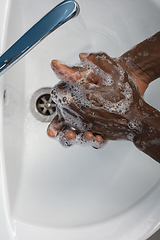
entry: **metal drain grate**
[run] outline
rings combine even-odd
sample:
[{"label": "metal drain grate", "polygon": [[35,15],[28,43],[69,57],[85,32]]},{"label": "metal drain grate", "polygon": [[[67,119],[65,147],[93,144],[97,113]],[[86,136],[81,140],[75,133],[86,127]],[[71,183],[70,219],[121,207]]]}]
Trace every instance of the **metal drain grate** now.
[{"label": "metal drain grate", "polygon": [[30,106],[31,111],[35,118],[39,120],[40,121],[46,122],[50,122],[53,118],[55,116],[56,110],[56,105],[53,101],[50,94],[51,90],[51,88],[43,88],[41,89],[40,89],[34,93],[31,99]]},{"label": "metal drain grate", "polygon": [[36,103],[37,109],[39,112],[40,113],[43,115],[48,116],[54,114],[56,110],[56,105],[53,101],[50,94],[45,94],[41,96],[40,96],[37,101]]}]

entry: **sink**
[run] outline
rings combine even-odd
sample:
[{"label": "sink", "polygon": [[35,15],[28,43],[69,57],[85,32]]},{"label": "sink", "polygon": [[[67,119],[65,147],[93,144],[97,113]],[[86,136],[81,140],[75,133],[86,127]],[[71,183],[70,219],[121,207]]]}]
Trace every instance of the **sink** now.
[{"label": "sink", "polygon": [[[14,238],[26,240],[38,239],[52,240],[50,239],[79,240],[85,239],[90,240],[129,240],[145,240],[160,228],[160,165],[146,155],[135,148],[132,143],[124,141],[110,142],[101,150],[95,150],[89,147],[76,146],[69,148],[63,148],[57,141],[47,137],[46,130],[49,123],[35,118],[30,108],[32,96],[40,89],[51,88],[59,81],[49,66],[52,59],[58,59],[69,64],[73,64],[79,61],[78,56],[79,52],[91,52],[104,51],[113,57],[117,57],[141,41],[159,31],[160,13],[160,1],[150,0],[143,1],[139,0],[132,1],[126,0],[98,0],[78,0],[81,11],[79,16],[66,23],[49,36],[2,76],[1,87],[1,110],[1,126],[2,132],[1,147],[3,182],[5,201],[10,228]],[[14,42],[36,22],[60,1],[54,0],[13,0],[9,2],[3,37],[3,50],[7,49]],[[160,81],[156,80],[150,87],[144,97],[146,101],[160,111],[160,97],[158,89],[160,89]]]}]

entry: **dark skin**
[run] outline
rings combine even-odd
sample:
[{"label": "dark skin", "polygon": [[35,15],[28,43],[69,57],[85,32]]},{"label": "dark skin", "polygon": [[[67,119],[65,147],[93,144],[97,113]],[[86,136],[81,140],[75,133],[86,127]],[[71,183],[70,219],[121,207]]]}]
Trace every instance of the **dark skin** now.
[{"label": "dark skin", "polygon": [[[58,135],[63,145],[68,146],[72,145],[78,141],[88,144],[90,143],[93,147],[98,148],[102,146],[106,140],[114,140],[125,139],[133,142],[136,147],[160,163],[160,112],[146,103],[142,97],[150,82],[154,81],[160,74],[159,65],[160,55],[157,50],[160,46],[160,33],[157,33],[151,40],[147,40],[141,43],[131,50],[127,52],[117,59],[113,59],[105,53],[80,54],[80,58],[83,63],[81,67],[69,67],[55,60],[52,61],[52,67],[55,72],[62,81],[53,88],[52,93],[52,97],[57,105],[57,115],[48,127],[47,132],[49,136],[54,137]],[[145,58],[147,54],[152,55],[151,62],[149,57]],[[140,54],[140,52],[145,52],[145,54]]]}]

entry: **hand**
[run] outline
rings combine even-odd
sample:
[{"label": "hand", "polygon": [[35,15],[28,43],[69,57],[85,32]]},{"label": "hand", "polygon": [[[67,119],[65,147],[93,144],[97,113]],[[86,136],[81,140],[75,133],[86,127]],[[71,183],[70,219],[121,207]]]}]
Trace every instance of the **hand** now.
[{"label": "hand", "polygon": [[52,137],[59,135],[59,138],[63,145],[69,146],[77,142],[86,143],[90,143],[93,147],[98,148],[107,140],[127,139],[133,141],[134,137],[142,131],[142,118],[141,110],[145,103],[134,81],[128,74],[114,59],[110,58],[107,54],[103,53],[93,54],[80,54],[80,58],[82,62],[82,67],[69,67],[60,63],[59,61],[52,61],[52,67],[55,72],[62,81],[54,87],[51,93],[54,101],[57,105],[57,115],[50,124],[47,130],[48,135]]}]

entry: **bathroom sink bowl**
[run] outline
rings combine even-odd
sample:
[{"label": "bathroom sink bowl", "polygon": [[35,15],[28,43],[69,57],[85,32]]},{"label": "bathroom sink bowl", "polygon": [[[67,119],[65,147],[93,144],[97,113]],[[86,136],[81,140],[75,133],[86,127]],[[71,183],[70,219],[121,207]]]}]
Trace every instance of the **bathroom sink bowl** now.
[{"label": "bathroom sink bowl", "polygon": [[[1,146],[3,181],[7,214],[11,231],[15,239],[24,240],[43,239],[86,240],[133,240],[145,240],[160,228],[160,165],[152,159],[136,149],[133,144],[125,141],[110,142],[102,150],[95,150],[91,148],[76,146],[67,149],[62,147],[57,141],[50,138],[46,135],[46,130],[49,123],[35,117],[33,113],[33,97],[36,92],[45,88],[51,88],[59,81],[52,71],[50,65],[51,59],[57,59],[72,64],[78,62],[78,52],[104,51],[113,57],[117,57],[141,41],[159,31],[160,13],[160,1],[148,0],[144,1],[140,0],[131,1],[123,0],[93,0],[78,0],[81,11],[79,16],[66,23],[49,36],[2,76],[1,89],[3,96],[1,100],[2,117],[2,142]],[[58,4],[58,0],[14,0],[10,0],[8,8],[3,39],[3,51],[7,48],[53,7]],[[160,81],[156,80],[145,93],[145,100],[160,111],[160,97],[159,93]]]}]

